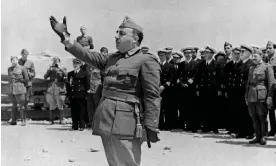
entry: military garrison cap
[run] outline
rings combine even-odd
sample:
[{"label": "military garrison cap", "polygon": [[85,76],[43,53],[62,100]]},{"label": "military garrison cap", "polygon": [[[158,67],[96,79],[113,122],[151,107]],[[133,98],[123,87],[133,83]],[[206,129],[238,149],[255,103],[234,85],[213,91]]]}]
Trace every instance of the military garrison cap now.
[{"label": "military garrison cap", "polygon": [[28,55],[29,54],[28,50],[24,48],[24,49],[21,50],[21,54],[27,55],[26,54]]},{"label": "military garrison cap", "polygon": [[143,28],[132,20],[132,19],[127,16],[126,16],[123,21],[119,27],[120,28],[129,28],[137,30],[141,32],[143,32]]},{"label": "military garrison cap", "polygon": [[182,58],[184,56],[179,52],[173,52],[172,54],[173,58]]},{"label": "military garrison cap", "polygon": [[73,61],[73,63],[77,64],[81,64],[82,62],[82,61],[76,58],[74,58]]},{"label": "military garrison cap", "polygon": [[266,47],[267,47],[271,45],[272,45],[275,50],[276,48],[276,46],[273,42],[269,41],[268,40]]},{"label": "military garrison cap", "polygon": [[54,56],[53,59],[53,61],[57,61],[61,62],[60,58],[58,56]]},{"label": "military garrison cap", "polygon": [[229,46],[233,47],[232,46],[232,44],[226,41],[224,45],[224,47]]},{"label": "military garrison cap", "polygon": [[256,50],[255,48],[253,54],[259,54],[261,57],[263,54],[263,52],[259,49],[256,48]]},{"label": "military garrison cap", "polygon": [[182,48],[181,51],[181,52],[185,53],[184,52],[190,51],[194,51],[194,47],[184,47],[186,48]]},{"label": "military garrison cap", "polygon": [[240,49],[241,47],[241,49],[245,49],[252,53],[253,53],[254,49],[252,47],[245,45],[241,45]]},{"label": "military garrison cap", "polygon": [[209,46],[206,46],[204,52],[211,52],[209,53],[215,54],[216,52],[217,51],[213,48]]}]

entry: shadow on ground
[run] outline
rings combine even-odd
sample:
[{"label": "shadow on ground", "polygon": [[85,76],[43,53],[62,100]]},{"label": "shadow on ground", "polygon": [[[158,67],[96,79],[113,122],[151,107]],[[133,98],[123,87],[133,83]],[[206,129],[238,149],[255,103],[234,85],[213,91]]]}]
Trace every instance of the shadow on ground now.
[{"label": "shadow on ground", "polygon": [[248,141],[238,141],[234,140],[236,141],[226,140],[228,141],[216,141],[216,143],[219,143],[233,145],[240,145],[246,147],[253,147],[268,148],[276,148],[276,145],[270,145],[268,141],[268,145],[251,144],[248,143]]}]

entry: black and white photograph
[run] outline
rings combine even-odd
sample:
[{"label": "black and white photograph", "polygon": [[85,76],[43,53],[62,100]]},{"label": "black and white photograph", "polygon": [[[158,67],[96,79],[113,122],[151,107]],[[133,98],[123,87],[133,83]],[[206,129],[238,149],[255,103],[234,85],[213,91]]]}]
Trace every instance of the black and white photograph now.
[{"label": "black and white photograph", "polygon": [[1,166],[7,166],[276,166],[276,0],[115,0],[1,0],[1,7]]}]

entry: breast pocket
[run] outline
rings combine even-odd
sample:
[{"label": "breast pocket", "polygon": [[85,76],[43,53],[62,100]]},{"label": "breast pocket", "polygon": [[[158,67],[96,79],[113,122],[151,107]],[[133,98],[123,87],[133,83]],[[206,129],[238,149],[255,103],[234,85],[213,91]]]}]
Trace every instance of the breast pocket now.
[{"label": "breast pocket", "polygon": [[137,82],[138,76],[138,71],[134,69],[121,69],[123,70],[119,70],[117,78],[117,80],[120,84],[130,88],[135,87]]}]

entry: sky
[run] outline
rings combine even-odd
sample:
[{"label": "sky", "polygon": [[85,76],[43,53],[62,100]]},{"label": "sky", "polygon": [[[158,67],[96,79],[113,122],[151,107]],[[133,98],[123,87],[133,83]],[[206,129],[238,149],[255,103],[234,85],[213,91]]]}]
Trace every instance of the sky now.
[{"label": "sky", "polygon": [[[63,16],[67,16],[68,30],[74,38],[81,34],[79,30],[80,26],[86,26],[88,35],[92,36],[96,50],[98,50],[103,46],[107,47],[110,52],[116,51],[114,34],[126,15],[144,28],[144,39],[141,45],[149,45],[151,53],[156,53],[156,50],[167,46],[171,46],[178,51],[182,48],[188,46],[195,46],[202,48],[208,44],[218,50],[223,50],[223,45],[226,40],[236,46],[243,44],[253,45],[264,47],[268,40],[276,42],[276,0],[167,0],[118,0],[114,1],[110,0],[39,0],[2,0],[1,9],[1,73],[5,74],[10,64],[9,57],[15,55],[19,56],[22,48],[28,49],[33,57],[40,52],[47,52],[64,57],[72,56],[64,50],[64,46],[60,43],[60,39],[52,30],[49,23],[49,15],[55,16],[58,20],[62,21]],[[41,78],[50,64],[50,61],[35,61],[35,67],[38,74],[37,76]],[[71,70],[72,68],[72,61],[67,59],[62,61],[64,66]]]}]

